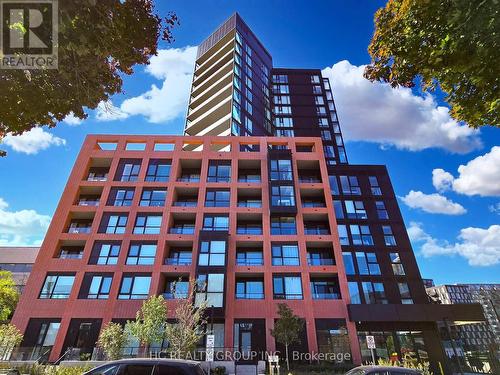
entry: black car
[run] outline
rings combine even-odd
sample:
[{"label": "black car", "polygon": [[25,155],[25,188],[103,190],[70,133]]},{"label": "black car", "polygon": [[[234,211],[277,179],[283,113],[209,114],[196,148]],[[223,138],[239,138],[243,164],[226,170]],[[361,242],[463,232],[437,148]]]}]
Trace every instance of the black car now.
[{"label": "black car", "polygon": [[193,361],[160,359],[127,359],[125,360],[121,360],[109,362],[93,369],[83,374],[84,375],[206,375],[198,362]]},{"label": "black car", "polygon": [[371,365],[369,366],[360,366],[350,370],[344,375],[422,375],[422,373],[418,370],[400,367],[396,367],[376,366]]}]

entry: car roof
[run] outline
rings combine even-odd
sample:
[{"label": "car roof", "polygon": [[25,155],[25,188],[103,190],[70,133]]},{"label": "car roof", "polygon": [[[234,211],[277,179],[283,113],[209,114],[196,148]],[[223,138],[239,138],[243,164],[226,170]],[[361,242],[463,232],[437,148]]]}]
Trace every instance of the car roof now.
[{"label": "car roof", "polygon": [[108,362],[102,365],[115,364],[135,364],[139,363],[144,364],[160,364],[177,365],[181,366],[182,365],[188,365],[190,366],[199,365],[199,363],[195,361],[188,360],[174,359],[166,359],[158,358],[160,359],[140,358],[130,358],[128,359],[122,359]]},{"label": "car roof", "polygon": [[354,368],[356,369],[360,369],[369,371],[370,370],[380,370],[384,371],[395,370],[402,370],[406,372],[413,372],[416,374],[422,374],[419,370],[401,367],[395,366],[384,366],[368,365],[366,366],[361,366]]}]

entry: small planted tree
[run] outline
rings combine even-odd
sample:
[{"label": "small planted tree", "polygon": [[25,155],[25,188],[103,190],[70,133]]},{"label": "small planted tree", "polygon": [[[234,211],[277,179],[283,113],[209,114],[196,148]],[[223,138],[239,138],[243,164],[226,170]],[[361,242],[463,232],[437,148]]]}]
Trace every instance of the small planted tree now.
[{"label": "small planted tree", "polygon": [[122,349],[127,345],[128,339],[127,335],[125,331],[121,325],[117,323],[110,322],[103,328],[100,334],[97,345],[103,350],[105,355],[108,360],[116,360],[122,358]]},{"label": "small planted tree", "polygon": [[127,321],[125,328],[125,332],[137,338],[141,345],[143,345],[146,353],[152,343],[163,340],[164,334],[164,329],[166,321],[167,309],[163,296],[151,296],[148,300],[144,301],[143,305],[137,313],[135,321]]},{"label": "small planted tree", "polygon": [[[175,309],[176,323],[166,325],[165,334],[165,338],[168,339],[170,351],[180,358],[185,358],[187,354],[195,349],[197,343],[204,335],[204,327],[206,323],[204,316],[205,311],[207,306],[206,302],[195,303],[195,291],[197,284],[196,280],[191,279],[189,283],[189,291],[187,297],[179,300]],[[173,288],[175,291],[175,284]]]},{"label": "small planted tree", "polygon": [[4,322],[8,320],[11,316],[14,311],[18,301],[19,294],[15,287],[15,283],[12,276],[12,273],[8,271],[0,271],[0,322]]},{"label": "small planted tree", "polygon": [[0,327],[0,360],[8,360],[12,351],[14,347],[20,344],[23,338],[23,336],[16,326],[9,324],[2,324]]},{"label": "small planted tree", "polygon": [[284,303],[280,303],[278,306],[278,313],[279,317],[276,321],[273,329],[271,329],[271,334],[277,342],[285,346],[285,350],[287,369],[289,372],[289,356],[288,349],[291,344],[296,343],[300,343],[299,335],[303,325],[303,320],[294,314],[292,309]]}]

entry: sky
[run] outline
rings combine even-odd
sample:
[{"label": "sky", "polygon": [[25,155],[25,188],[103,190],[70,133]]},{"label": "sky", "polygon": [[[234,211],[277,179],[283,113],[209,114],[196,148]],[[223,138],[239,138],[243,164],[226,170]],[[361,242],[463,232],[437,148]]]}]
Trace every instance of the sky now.
[{"label": "sky", "polygon": [[367,82],[362,76],[363,68],[370,60],[366,49],[373,33],[373,16],[376,9],[384,5],[384,1],[364,0],[305,1],[291,0],[172,0],[157,2],[157,9],[163,14],[175,10],[181,23],[174,31],[175,43],[161,42],[158,56],[152,58],[150,65],[137,67],[134,74],[124,78],[124,93],[117,95],[94,111],[88,111],[89,118],[81,122],[70,116],[53,129],[38,128],[21,136],[7,136],[0,146],[8,152],[8,156],[0,160],[0,245],[38,245],[42,241],[85,136],[97,133],[122,134],[182,134],[197,45],[237,10],[273,56],[273,64],[278,67],[319,68],[331,82],[350,164],[386,164],[389,172],[423,277],[435,279],[435,283],[500,282],[500,129],[486,128],[475,130],[452,119],[444,102],[438,97],[408,89],[392,89],[385,84]]}]

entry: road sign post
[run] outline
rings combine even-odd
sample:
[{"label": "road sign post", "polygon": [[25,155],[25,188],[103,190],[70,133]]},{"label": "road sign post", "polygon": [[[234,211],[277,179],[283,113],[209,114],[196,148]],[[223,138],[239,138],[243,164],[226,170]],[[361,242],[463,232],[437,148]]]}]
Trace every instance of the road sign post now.
[{"label": "road sign post", "polygon": [[375,366],[376,362],[375,364],[375,358],[374,349],[376,349],[375,340],[374,336],[370,335],[367,335],[366,338],[367,346],[369,350],[370,348],[371,353],[372,361]]}]

